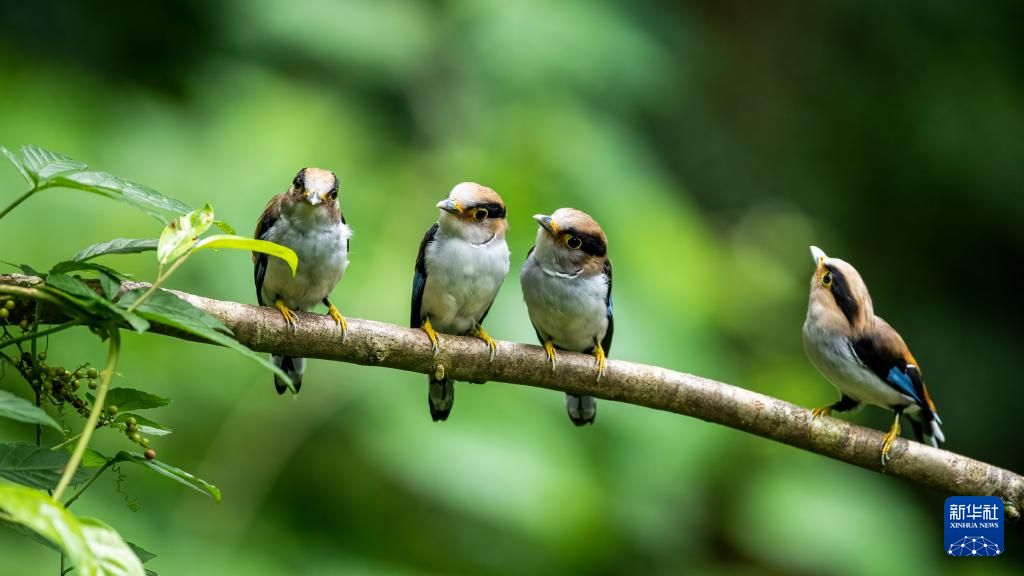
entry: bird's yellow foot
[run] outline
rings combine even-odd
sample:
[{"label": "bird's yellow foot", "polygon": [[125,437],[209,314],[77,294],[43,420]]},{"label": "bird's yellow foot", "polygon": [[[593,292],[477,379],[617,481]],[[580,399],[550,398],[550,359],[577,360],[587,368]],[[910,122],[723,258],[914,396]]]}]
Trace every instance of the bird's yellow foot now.
[{"label": "bird's yellow foot", "polygon": [[897,414],[893,424],[889,432],[885,435],[881,450],[881,461],[883,468],[887,464],[890,458],[889,453],[896,439],[900,438],[901,430],[899,423],[900,414]]},{"label": "bird's yellow foot", "polygon": [[297,319],[295,313],[286,306],[282,299],[278,299],[275,303],[275,308],[279,310],[284,318],[292,334],[294,334],[296,330],[296,321]]},{"label": "bird's yellow foot", "polygon": [[484,329],[481,325],[477,325],[474,329],[472,335],[479,339],[483,340],[490,347],[490,356],[489,360],[492,364],[496,356],[496,342]]},{"label": "bird's yellow foot", "polygon": [[429,318],[424,321],[424,322],[421,328],[427,335],[431,342],[434,357],[436,357],[439,353],[438,333],[432,328]]},{"label": "bird's yellow foot", "polygon": [[831,416],[832,410],[831,405],[822,407],[812,409],[812,419],[815,419],[821,416]]},{"label": "bird's yellow foot", "polygon": [[347,321],[337,308],[331,303],[327,301],[328,309],[328,314],[335,320],[341,331],[341,337],[343,343],[347,335]]},{"label": "bird's yellow foot", "polygon": [[544,348],[547,353],[551,366],[552,371],[554,371],[556,367],[556,354],[554,346],[552,340],[547,340],[544,344]]},{"label": "bird's yellow foot", "polygon": [[596,359],[598,370],[596,381],[600,382],[605,372],[606,368],[607,358],[601,344],[599,344],[594,351],[594,355]]}]

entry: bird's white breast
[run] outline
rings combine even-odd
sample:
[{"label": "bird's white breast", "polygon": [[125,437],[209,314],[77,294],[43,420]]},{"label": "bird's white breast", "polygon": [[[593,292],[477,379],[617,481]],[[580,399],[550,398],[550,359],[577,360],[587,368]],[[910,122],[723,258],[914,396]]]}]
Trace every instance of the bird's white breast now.
[{"label": "bird's white breast", "polygon": [[588,352],[605,337],[608,326],[608,315],[606,299],[608,294],[607,278],[604,274],[582,275],[564,274],[546,270],[531,256],[524,265],[521,274],[522,290],[531,320],[543,338],[550,338],[557,347],[571,351]]},{"label": "bird's white breast", "polygon": [[489,308],[509,270],[509,251],[504,237],[495,237],[488,242],[477,245],[460,238],[440,236],[440,231],[434,242],[427,245],[424,256],[427,275],[421,306],[421,313],[430,317],[432,326],[439,331],[452,334],[465,334],[471,330]]},{"label": "bird's white breast", "polygon": [[283,214],[262,238],[288,247],[296,252],[299,262],[296,275],[292,276],[291,271],[284,261],[275,257],[269,257],[263,287],[263,296],[265,305],[272,305],[277,297],[282,298],[287,306],[292,309],[307,310],[320,303],[331,291],[341,278],[348,264],[348,241],[352,232],[346,224],[318,217],[314,214],[289,217]]},{"label": "bird's white breast", "polygon": [[856,356],[849,341],[846,336],[825,330],[809,319],[803,326],[803,340],[806,353],[813,365],[842,393],[856,400],[885,408],[914,404],[914,400],[880,379],[876,374],[862,364]]}]

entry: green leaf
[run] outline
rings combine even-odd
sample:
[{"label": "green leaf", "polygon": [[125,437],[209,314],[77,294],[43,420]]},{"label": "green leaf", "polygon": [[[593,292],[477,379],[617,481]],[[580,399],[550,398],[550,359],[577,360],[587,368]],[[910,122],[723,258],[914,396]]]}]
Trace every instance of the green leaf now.
[{"label": "green leaf", "polygon": [[104,242],[91,245],[81,250],[70,259],[74,261],[85,261],[102,255],[113,254],[121,254],[138,253],[152,250],[156,250],[159,241],[155,239],[140,239],[118,238]]},{"label": "green leaf", "polygon": [[149,322],[143,317],[111,302],[101,296],[79,279],[63,274],[56,274],[52,273],[46,276],[46,285],[71,295],[80,299],[83,306],[90,314],[103,318],[118,320],[129,325],[140,333],[145,332],[149,327]]},{"label": "green leaf", "polygon": [[141,454],[122,451],[113,458],[117,462],[130,462],[140,465],[191,488],[196,491],[211,497],[218,503],[221,499],[221,493],[217,487],[197,477],[190,473],[165,463],[158,460],[148,460]]},{"label": "green leaf", "polygon": [[225,234],[226,235],[215,235],[204,238],[197,243],[194,250],[226,248],[265,253],[279,258],[285,261],[291,269],[293,276],[296,272],[298,264],[298,257],[292,249],[272,242],[245,237]]},{"label": "green leaf", "polygon": [[140,562],[144,564],[153,559],[157,557],[157,555],[129,541],[127,544],[132,550],[138,558]]},{"label": "green leaf", "polygon": [[139,433],[150,436],[164,436],[172,433],[172,430],[166,427],[140,415],[131,413],[120,412],[120,405],[119,412],[114,422],[125,423],[129,417],[135,417]]},{"label": "green leaf", "polygon": [[[107,462],[108,459],[102,454],[95,450],[90,448],[86,448],[81,461],[81,466],[87,468],[96,468],[104,466]],[[69,454],[74,451],[75,446],[74,444],[70,444],[64,448]]]},{"label": "green leaf", "polygon": [[38,189],[53,187],[64,187],[91,192],[130,204],[163,222],[168,222],[168,213],[183,214],[192,210],[187,204],[164,195],[150,188],[105,172],[87,170],[87,165],[61,154],[49,151],[34,145],[22,146],[22,158],[21,165]]},{"label": "green leaf", "polygon": [[101,274],[105,274],[119,278],[125,276],[114,269],[104,265],[91,262],[86,262],[74,260],[60,261],[50,269],[49,274],[66,274],[70,272],[83,271],[93,271]]},{"label": "green leaf", "polygon": [[46,275],[36,270],[29,265],[25,264],[18,265],[11,262],[5,261],[1,261],[5,264],[21,270],[24,275],[43,277]]},{"label": "green leaf", "polygon": [[4,417],[22,422],[44,425],[55,429],[59,431],[62,430],[58,423],[43,410],[26,399],[17,396],[5,390],[0,390],[0,417]]},{"label": "green leaf", "polygon": [[[51,489],[56,486],[68,461],[69,455],[63,452],[55,451],[21,442],[15,443],[0,443],[0,477],[24,485],[42,489]],[[80,468],[73,478],[72,483],[83,481],[86,475]]]},{"label": "green leaf", "polygon": [[142,391],[130,388],[118,388],[109,389],[105,403],[108,406],[113,405],[117,406],[119,411],[127,411],[147,409],[161,407],[170,403],[170,399],[158,396]]},{"label": "green leaf", "polygon": [[43,491],[22,486],[0,483],[0,506],[11,522],[25,526],[58,546],[64,551],[81,574],[97,574],[98,563],[90,549],[80,522],[62,506],[54,501]]},{"label": "green leaf", "polygon": [[99,280],[104,294],[108,300],[113,300],[121,290],[121,280],[118,278],[106,273],[99,273]]},{"label": "green leaf", "polygon": [[24,167],[20,159],[11,151],[5,147],[0,146],[0,151],[15,167],[29,185],[34,186],[35,182]]},{"label": "green leaf", "polygon": [[126,543],[116,531],[102,521],[92,518],[80,518],[79,522],[88,547],[98,563],[97,575],[110,576],[138,576],[144,574],[142,562],[131,547]]},{"label": "green leaf", "polygon": [[158,260],[161,265],[165,265],[183,255],[193,247],[198,239],[212,224],[214,220],[214,214],[211,206],[207,203],[203,209],[190,212],[170,222],[164,229],[158,242],[157,253]]},{"label": "green leaf", "polygon": [[237,234],[234,228],[227,223],[223,221],[219,220],[215,220],[213,224],[223,232],[226,234],[233,235]]},{"label": "green leaf", "polygon": [[[235,340],[228,328],[215,318],[172,293],[158,289],[135,310],[138,314],[151,321],[178,329],[232,349],[249,358],[279,376],[286,384],[291,385],[291,379],[278,367],[268,360],[266,355],[255,352]],[[118,303],[123,306],[129,306],[144,293],[145,289],[137,289],[124,294]]]}]

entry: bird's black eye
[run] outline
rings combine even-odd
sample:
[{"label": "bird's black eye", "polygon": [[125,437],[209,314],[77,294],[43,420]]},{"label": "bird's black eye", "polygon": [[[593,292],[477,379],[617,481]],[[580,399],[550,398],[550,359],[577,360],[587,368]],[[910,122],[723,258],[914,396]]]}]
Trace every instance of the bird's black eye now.
[{"label": "bird's black eye", "polygon": [[332,200],[336,200],[338,196],[338,188],[334,188],[329,192],[329,196]]},{"label": "bird's black eye", "polygon": [[582,241],[579,237],[575,236],[570,236],[566,239],[565,243],[568,248],[575,250],[580,249],[582,245]]},{"label": "bird's black eye", "polygon": [[821,282],[824,287],[828,287],[832,285],[833,279],[833,275],[831,271],[826,271],[821,278]]},{"label": "bird's black eye", "polygon": [[475,221],[480,222],[486,219],[489,213],[487,209],[483,208],[478,208],[473,212],[473,217]]}]

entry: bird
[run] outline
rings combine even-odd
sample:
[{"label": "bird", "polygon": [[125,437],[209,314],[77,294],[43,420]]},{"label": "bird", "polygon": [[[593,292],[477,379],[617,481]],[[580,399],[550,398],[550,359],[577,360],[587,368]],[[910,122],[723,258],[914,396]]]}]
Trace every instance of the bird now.
[{"label": "bird", "polygon": [[917,440],[938,447],[945,441],[936,407],[925,384],[922,370],[899,333],[875,313],[867,287],[861,276],[853,266],[838,258],[830,258],[818,247],[810,246],[816,268],[811,279],[808,309],[802,332],[806,355],[819,372],[837,388],[842,396],[837,402],[811,411],[814,418],[852,410],[865,403],[892,410],[896,417],[881,446],[881,462],[884,467],[889,462],[892,445],[901,434],[900,419],[903,414],[909,417]]},{"label": "bird", "polygon": [[[329,300],[329,295],[342,277],[349,263],[349,249],[352,234],[338,203],[339,180],[333,171],[308,166],[298,172],[287,191],[272,197],[259,219],[254,234],[255,239],[270,241],[291,248],[298,257],[298,266],[294,276],[286,261],[263,253],[253,253],[254,277],[258,303],[262,306],[272,306],[279,310],[292,334],[296,325],[295,311],[306,311],[321,303],[327,306],[329,314],[340,328],[342,342],[347,332],[347,320]],[[306,362],[303,358],[271,354],[272,361],[292,379],[295,394],[300,390]],[[282,395],[288,388],[286,383],[275,374],[274,382],[277,392]]]},{"label": "bird", "polygon": [[[419,246],[412,287],[410,327],[422,329],[428,335],[435,358],[440,350],[438,333],[476,337],[484,341],[490,349],[490,362],[494,361],[497,350],[496,343],[484,329],[482,325],[509,270],[510,252],[506,242],[507,223],[505,203],[494,190],[476,183],[464,182],[455,186],[446,198],[436,204],[440,210],[438,220],[428,229]],[[433,421],[445,421],[448,417],[454,404],[454,382],[439,372],[429,377],[428,404]]]},{"label": "bird", "polygon": [[[588,214],[573,208],[560,208],[549,216],[540,214],[533,217],[539,224],[535,247],[530,250],[520,273],[520,281],[530,320],[540,341],[546,350],[553,371],[556,366],[556,349],[595,355],[597,368],[596,381],[600,381],[605,373],[607,355],[610,351],[614,328],[612,298],[612,266],[608,254],[607,238],[598,223]],[[566,393],[566,406],[570,419],[577,426],[592,424],[596,417],[596,400],[592,397]]]}]

